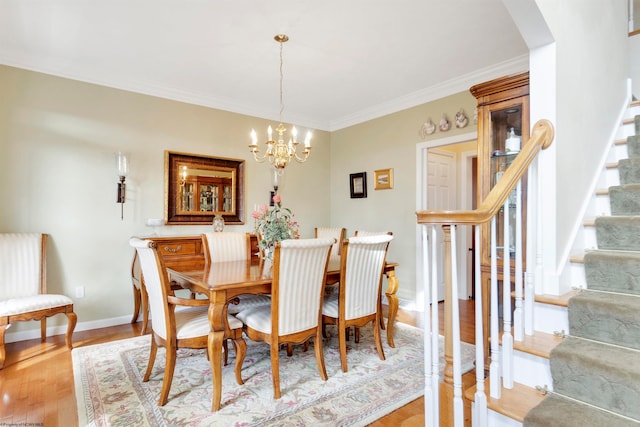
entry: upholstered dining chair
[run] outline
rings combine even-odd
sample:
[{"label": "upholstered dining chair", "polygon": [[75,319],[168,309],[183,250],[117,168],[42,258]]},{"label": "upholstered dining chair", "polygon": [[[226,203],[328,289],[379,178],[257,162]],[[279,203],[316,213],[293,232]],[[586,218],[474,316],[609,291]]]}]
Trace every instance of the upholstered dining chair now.
[{"label": "upholstered dining chair", "polygon": [[315,337],[314,344],[316,361],[321,378],[327,380],[322,343],[321,307],[323,295],[323,290],[331,245],[335,243],[333,239],[292,239],[276,242],[272,269],[271,303],[267,306],[258,306],[247,308],[236,315],[244,324],[244,331],[251,340],[269,342],[270,349],[274,398],[278,400],[281,396],[279,369],[279,350],[281,344],[295,344],[307,342],[310,338]]},{"label": "upholstered dining chair", "polygon": [[340,256],[342,249],[342,241],[344,240],[346,233],[346,229],[342,228],[334,227],[336,228],[328,227],[315,227],[315,238],[331,238],[335,239],[335,243],[332,246],[331,252],[331,256],[334,257]]},{"label": "upholstered dining chair", "polygon": [[[251,258],[250,234],[245,232],[226,232],[208,232],[202,234],[202,238],[203,250],[206,263],[232,261],[245,261],[249,262]],[[241,295],[230,302],[227,309],[229,314],[235,315],[246,308],[258,305],[270,304],[270,297],[267,295]],[[228,364],[228,352],[225,352],[224,359],[224,364]],[[228,349],[226,339],[224,345],[225,350]]]},{"label": "upholstered dining chair", "polygon": [[0,233],[0,369],[4,368],[5,356],[5,332],[10,325],[17,321],[41,320],[41,341],[46,341],[46,318],[60,313],[65,314],[68,320],[66,335],[66,344],[68,348],[72,349],[72,335],[76,325],[77,317],[73,309],[73,301],[65,295],[47,293],[46,246],[48,235],[40,233]]},{"label": "upholstered dining chair", "polygon": [[381,283],[388,246],[393,237],[388,235],[352,237],[344,241],[341,261],[339,287],[338,294],[334,293],[325,297],[322,310],[322,323],[337,325],[339,341],[341,364],[343,372],[347,372],[346,336],[348,327],[354,326],[356,330],[356,341],[359,341],[359,328],[373,322],[373,329],[375,345],[380,359],[385,360],[379,325],[381,321],[382,314],[380,308]]},{"label": "upholstered dining chair", "polygon": [[[134,308],[131,323],[136,324],[141,313],[142,314],[143,322],[140,335],[145,335],[147,332],[149,321],[149,314],[148,295],[144,283],[144,279],[142,272],[138,255],[136,250],[134,250],[131,268],[131,276],[134,301]],[[183,288],[177,284],[172,284],[172,290],[179,290]],[[196,296],[192,294],[192,299]]]},{"label": "upholstered dining chair", "polygon": [[[163,260],[157,253],[156,245],[153,241],[136,238],[130,238],[130,245],[135,248],[139,258],[144,280],[144,284],[148,295],[149,307],[152,319],[152,334],[151,347],[148,365],[143,379],[144,383],[149,380],[154,365],[158,347],[166,347],[166,363],[164,369],[163,384],[158,403],[160,407],[167,403],[176,363],[178,348],[207,348],[210,325],[208,317],[209,300],[180,298],[176,296],[171,288]],[[226,336],[233,339],[236,355],[235,374],[237,383],[242,385],[241,370],[246,350],[246,344],[242,336],[242,322],[228,314]]]},{"label": "upholstered dining chair", "polygon": [[[355,236],[361,236],[359,237],[366,236],[392,235],[394,234],[390,231],[372,231],[360,230],[356,230],[355,232]],[[380,326],[382,329],[386,329],[386,325],[385,325],[383,317],[381,316],[380,322]],[[382,310],[382,294],[380,300],[380,305],[379,309]]]},{"label": "upholstered dining chair", "polygon": [[[250,234],[245,232],[211,232],[202,234],[202,238],[205,258],[205,263],[231,261],[245,261],[249,262],[251,258]],[[270,304],[270,297],[267,295],[242,295],[230,303],[228,307],[228,313],[232,314],[236,314],[246,308],[258,305]]]}]

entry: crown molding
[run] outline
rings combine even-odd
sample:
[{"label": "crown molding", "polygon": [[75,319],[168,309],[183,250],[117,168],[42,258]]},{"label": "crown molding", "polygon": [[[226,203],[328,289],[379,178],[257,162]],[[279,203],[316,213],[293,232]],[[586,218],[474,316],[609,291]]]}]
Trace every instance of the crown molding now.
[{"label": "crown molding", "polygon": [[496,64],[424,89],[365,109],[343,118],[330,121],[329,131],[334,131],[354,125],[426,103],[460,92],[467,90],[475,84],[510,74],[528,71],[529,67],[529,58],[527,54]]},{"label": "crown molding", "polygon": [[[277,121],[279,120],[274,112],[235,102],[230,99],[209,97],[171,87],[157,85],[128,78],[124,76],[86,67],[82,69],[74,68],[74,72],[69,71],[72,67],[68,64],[26,56],[17,56],[0,50],[0,63],[5,65],[83,82],[186,103],[225,111],[243,115]],[[298,115],[288,115],[287,122],[317,130],[334,131],[361,123],[467,90],[475,84],[513,73],[527,71],[529,67],[529,58],[527,54],[499,63],[392,100],[366,108],[353,114],[326,122]]]}]

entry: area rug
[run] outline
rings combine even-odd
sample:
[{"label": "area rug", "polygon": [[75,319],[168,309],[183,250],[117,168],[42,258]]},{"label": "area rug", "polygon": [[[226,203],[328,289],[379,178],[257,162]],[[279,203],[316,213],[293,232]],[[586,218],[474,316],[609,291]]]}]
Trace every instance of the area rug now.
[{"label": "area rug", "polygon": [[[212,383],[210,367],[203,350],[180,349],[168,403],[161,408],[156,404],[162,385],[165,351],[159,350],[153,372],[148,383],[141,382],[149,359],[150,335],[96,345],[74,348],[72,354],[79,426],[337,426],[364,426],[421,396],[424,390],[423,353],[423,330],[397,323],[394,336],[395,349],[384,343],[385,361],[379,359],[376,352],[371,328],[362,328],[360,343],[348,342],[348,372],[342,373],[336,335],[323,342],[328,381],[322,381],[318,373],[313,348],[304,353],[302,346],[295,346],[292,358],[283,351],[280,356],[280,373],[282,397],[278,400],[273,399],[269,345],[247,341],[247,352],[242,371],[244,385],[236,385],[233,366],[235,354],[230,350],[229,365],[223,368],[223,392],[220,411],[211,413]],[[474,349],[472,345],[462,344],[463,373],[473,368]]]}]

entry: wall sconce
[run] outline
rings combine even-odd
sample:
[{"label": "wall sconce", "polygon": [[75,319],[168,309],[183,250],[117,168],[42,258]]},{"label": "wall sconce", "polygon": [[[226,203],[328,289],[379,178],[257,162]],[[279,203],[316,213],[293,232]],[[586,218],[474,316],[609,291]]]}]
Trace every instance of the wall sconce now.
[{"label": "wall sconce", "polygon": [[117,203],[121,203],[121,221],[123,218],[123,206],[125,202],[126,196],[126,187],[125,180],[129,170],[129,162],[127,156],[121,152],[116,152],[116,163],[117,173],[119,177],[119,182],[117,188]]}]

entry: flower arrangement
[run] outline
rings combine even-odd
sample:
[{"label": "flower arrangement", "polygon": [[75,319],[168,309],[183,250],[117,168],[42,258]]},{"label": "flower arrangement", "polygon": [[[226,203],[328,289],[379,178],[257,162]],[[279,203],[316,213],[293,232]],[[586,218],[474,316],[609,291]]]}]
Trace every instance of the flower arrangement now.
[{"label": "flower arrangement", "polygon": [[299,225],[290,209],[282,207],[281,198],[277,193],[273,198],[274,205],[271,209],[266,205],[261,206],[259,210],[254,211],[252,215],[255,220],[256,233],[259,239],[258,244],[261,251],[267,259],[272,259],[275,242],[299,237]]}]

